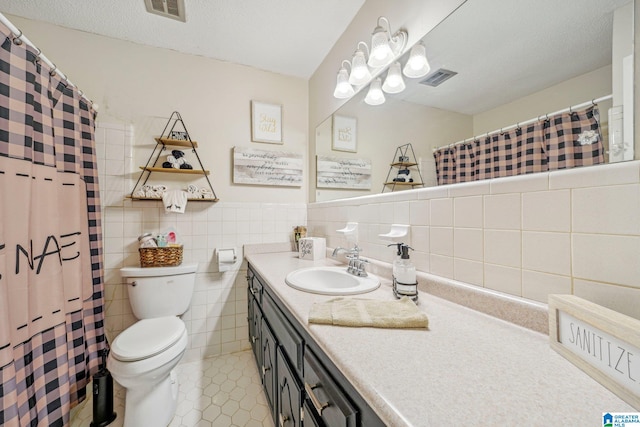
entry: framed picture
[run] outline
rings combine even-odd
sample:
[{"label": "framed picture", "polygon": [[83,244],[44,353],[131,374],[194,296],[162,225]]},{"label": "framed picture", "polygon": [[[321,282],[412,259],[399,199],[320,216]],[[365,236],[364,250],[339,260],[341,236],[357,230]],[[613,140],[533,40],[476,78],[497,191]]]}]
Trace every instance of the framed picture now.
[{"label": "framed picture", "polygon": [[251,101],[252,111],[252,141],[269,143],[282,144],[282,106],[255,101]]},{"label": "framed picture", "polygon": [[332,149],[337,151],[356,152],[357,150],[357,122],[356,118],[343,116],[333,115],[333,128]]}]

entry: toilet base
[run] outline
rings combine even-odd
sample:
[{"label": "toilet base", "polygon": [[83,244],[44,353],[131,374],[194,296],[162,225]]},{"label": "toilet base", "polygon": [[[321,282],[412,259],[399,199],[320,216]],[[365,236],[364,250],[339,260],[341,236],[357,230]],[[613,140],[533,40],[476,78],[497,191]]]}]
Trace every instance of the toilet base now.
[{"label": "toilet base", "polygon": [[161,427],[167,426],[171,421],[176,412],[177,406],[178,391],[179,387],[177,373],[172,369],[169,374],[165,379],[151,387],[145,387],[130,389],[126,389],[124,421],[124,427],[156,426]]}]

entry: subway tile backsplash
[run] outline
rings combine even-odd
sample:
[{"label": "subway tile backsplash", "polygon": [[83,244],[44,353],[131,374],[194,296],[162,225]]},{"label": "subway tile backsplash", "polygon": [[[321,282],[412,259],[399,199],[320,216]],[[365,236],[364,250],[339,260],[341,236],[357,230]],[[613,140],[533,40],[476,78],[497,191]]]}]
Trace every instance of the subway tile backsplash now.
[{"label": "subway tile backsplash", "polygon": [[[640,160],[623,163],[496,179],[481,183],[460,184],[402,192],[401,199],[392,194],[310,204],[308,208],[308,226],[311,233],[327,238],[329,247],[346,244],[334,230],[342,228],[347,221],[358,221],[361,227],[375,227],[385,232],[393,221],[389,214],[381,215],[382,205],[394,204],[399,199],[406,208],[407,193],[414,196],[409,204],[411,236],[415,250],[412,256],[421,271],[545,303],[552,293],[574,294],[640,319],[637,304],[629,304],[640,296]],[[372,232],[358,240],[364,256],[388,262],[393,259],[393,253]],[[359,207],[348,212],[337,210],[342,206]],[[328,211],[341,212],[329,217]]]}]

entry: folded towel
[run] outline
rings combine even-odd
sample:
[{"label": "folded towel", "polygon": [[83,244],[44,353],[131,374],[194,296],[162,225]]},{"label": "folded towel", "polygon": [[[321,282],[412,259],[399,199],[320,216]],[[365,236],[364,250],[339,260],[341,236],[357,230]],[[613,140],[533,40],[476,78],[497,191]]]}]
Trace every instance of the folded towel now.
[{"label": "folded towel", "polygon": [[428,317],[418,309],[414,302],[406,296],[396,301],[383,301],[352,298],[338,298],[320,303],[314,303],[309,314],[309,323],[357,327],[398,328],[428,328]]},{"label": "folded towel", "polygon": [[165,192],[162,196],[165,208],[165,213],[175,212],[178,213],[184,213],[186,206],[188,197],[188,193],[184,191],[180,190],[172,190]]}]

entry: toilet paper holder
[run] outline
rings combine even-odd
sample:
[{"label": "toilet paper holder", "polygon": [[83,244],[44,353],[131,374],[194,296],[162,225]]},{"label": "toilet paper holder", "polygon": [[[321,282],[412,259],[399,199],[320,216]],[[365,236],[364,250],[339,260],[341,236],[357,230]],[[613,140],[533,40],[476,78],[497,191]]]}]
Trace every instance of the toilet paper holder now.
[{"label": "toilet paper holder", "polygon": [[218,265],[219,271],[222,272],[230,270],[233,266],[237,260],[236,252],[236,248],[225,248],[223,249],[216,249],[216,254]]}]

